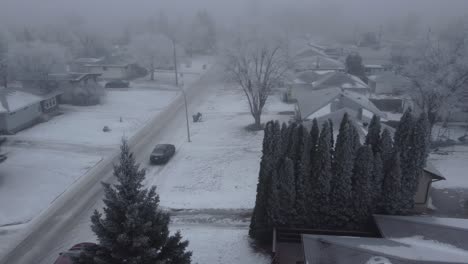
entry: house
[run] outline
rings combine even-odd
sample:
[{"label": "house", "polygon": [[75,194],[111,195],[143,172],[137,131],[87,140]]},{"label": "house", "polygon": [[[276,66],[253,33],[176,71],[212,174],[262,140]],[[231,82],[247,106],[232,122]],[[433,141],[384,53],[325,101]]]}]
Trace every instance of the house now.
[{"label": "house", "polygon": [[338,71],[334,71],[323,75],[320,79],[313,83],[312,84],[315,90],[316,89],[335,88],[339,88],[346,91],[350,91],[359,93],[364,94],[369,94],[370,90],[369,86],[365,83],[358,77],[353,75]]},{"label": "house", "polygon": [[298,120],[310,120],[321,117],[341,109],[346,109],[346,111],[350,116],[354,116],[359,119],[365,118],[369,119],[374,115],[380,116],[381,118],[385,118],[387,116],[377,108],[366,96],[353,92],[347,91],[337,88],[331,88],[316,90],[312,90],[307,87],[297,87],[293,91],[293,97],[297,99],[296,108],[296,116]]},{"label": "house", "polygon": [[384,72],[377,73],[369,76],[369,83],[368,83],[372,93],[378,95],[400,95],[406,93],[411,87],[411,82],[406,78],[391,71],[382,71]]},{"label": "house", "polygon": [[31,126],[39,122],[43,113],[41,103],[44,99],[30,93],[17,90],[13,88],[2,88],[0,91],[0,132],[3,134],[13,134],[21,130]]},{"label": "house", "polygon": [[294,63],[294,70],[297,72],[309,70],[328,70],[343,71],[345,70],[345,66],[343,62],[331,58],[325,55],[316,55],[314,56],[305,57],[301,58],[297,58]]},{"label": "house", "polygon": [[132,68],[132,64],[86,64],[88,65],[84,65],[85,71],[86,73],[99,74],[100,74],[101,78],[105,79],[106,80],[125,80],[130,78]]},{"label": "house", "polygon": [[372,264],[433,264],[468,263],[468,219],[445,218],[422,216],[405,216],[373,215],[373,227],[371,232],[341,232],[325,230],[290,229],[274,229],[273,234],[273,243],[274,263],[283,264],[295,264],[299,263],[318,264],[326,263],[341,264],[355,263]]},{"label": "house", "polygon": [[[85,98],[90,93],[97,94],[97,91],[103,90],[102,86],[98,83],[100,74],[88,73],[64,73],[62,74],[49,74],[46,78],[34,80],[22,80],[23,89],[26,89],[30,92],[37,91],[42,89],[43,93],[48,93],[48,95],[44,94],[40,96],[54,96],[56,99],[50,98],[52,102],[54,100],[60,103],[70,103],[84,105],[89,104],[93,104],[96,102],[79,102],[85,100],[89,100],[89,98]],[[79,98],[83,96],[83,100]]]},{"label": "house", "polygon": [[105,59],[102,57],[100,58],[78,58],[70,62],[68,66],[68,72],[87,72],[87,68],[84,66],[88,65],[92,65],[101,64],[103,63]]}]

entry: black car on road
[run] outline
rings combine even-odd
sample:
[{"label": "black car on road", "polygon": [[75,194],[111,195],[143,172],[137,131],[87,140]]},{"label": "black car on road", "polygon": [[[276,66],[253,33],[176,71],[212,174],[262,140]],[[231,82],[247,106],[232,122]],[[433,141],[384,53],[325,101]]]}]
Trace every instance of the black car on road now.
[{"label": "black car on road", "polygon": [[105,84],[105,88],[129,88],[130,84],[129,81],[123,80],[113,80],[115,81],[110,81]]},{"label": "black car on road", "polygon": [[150,156],[150,162],[153,164],[162,164],[167,163],[170,159],[175,153],[175,146],[171,144],[160,144],[156,145],[152,152]]}]

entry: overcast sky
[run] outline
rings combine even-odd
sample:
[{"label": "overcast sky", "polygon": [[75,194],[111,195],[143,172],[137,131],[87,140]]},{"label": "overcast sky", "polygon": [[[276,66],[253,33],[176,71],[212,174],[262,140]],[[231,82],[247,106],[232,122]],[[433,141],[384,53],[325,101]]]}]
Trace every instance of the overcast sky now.
[{"label": "overcast sky", "polygon": [[40,22],[49,23],[73,14],[82,16],[91,23],[102,24],[114,24],[131,19],[146,17],[159,14],[160,10],[164,10],[172,17],[188,16],[200,9],[208,9],[218,20],[229,22],[231,19],[258,14],[271,14],[280,15],[284,7],[304,13],[310,10],[311,14],[321,13],[323,9],[332,20],[334,15],[346,20],[355,21],[378,22],[385,19],[405,16],[409,13],[417,13],[428,19],[436,20],[442,17],[447,17],[464,15],[468,10],[468,0],[0,0],[0,22],[10,24],[34,24]]}]

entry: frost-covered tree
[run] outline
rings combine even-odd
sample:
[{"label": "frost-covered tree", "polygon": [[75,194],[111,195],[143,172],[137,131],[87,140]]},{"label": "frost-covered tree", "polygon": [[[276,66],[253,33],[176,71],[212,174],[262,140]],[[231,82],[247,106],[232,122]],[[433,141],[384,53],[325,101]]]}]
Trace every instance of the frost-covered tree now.
[{"label": "frost-covered tree", "polygon": [[8,69],[15,79],[43,79],[47,78],[47,75],[54,72],[63,72],[65,69],[65,65],[67,57],[65,48],[57,44],[47,43],[40,41],[34,41],[32,42],[16,43],[9,48],[8,59]]},{"label": "frost-covered tree", "polygon": [[337,228],[344,227],[345,224],[349,222],[351,216],[350,206],[350,202],[352,199],[352,181],[354,162],[354,153],[352,139],[351,140],[350,124],[348,121],[348,116],[346,113],[342,120],[337,138],[336,146],[334,151],[335,155],[333,170],[334,173],[331,179],[330,186],[331,187],[330,196],[331,221],[334,222],[332,226]]},{"label": "frost-covered tree", "polygon": [[373,156],[371,146],[363,146],[358,149],[356,154],[356,158],[354,164],[352,185],[353,195],[354,210],[356,223],[359,226],[366,223],[371,213],[373,196],[372,189]]},{"label": "frost-covered tree", "polygon": [[98,249],[86,251],[82,254],[80,263],[90,264],[89,259],[92,263],[135,264],[146,264],[163,263],[182,264],[191,262],[191,252],[185,251],[189,241],[183,241],[179,232],[170,235],[168,225],[170,220],[169,215],[159,209],[159,198],[156,192],[156,188],[145,189],[143,183],[145,176],[145,170],[139,169],[126,141],[122,142],[119,164],[114,166],[114,175],[118,182],[114,185],[103,183],[105,193],[104,202],[105,206],[103,212],[95,211],[91,218],[91,227],[98,239]]},{"label": "frost-covered tree", "polygon": [[398,152],[394,152],[385,171],[384,180],[382,190],[382,208],[384,213],[389,214],[396,214],[400,212],[401,208],[401,189],[402,185],[401,180],[400,159],[400,155]]},{"label": "frost-covered tree", "polygon": [[374,115],[372,118],[368,128],[368,132],[365,139],[365,144],[371,146],[374,154],[375,153],[380,152],[380,138],[381,128],[380,119],[378,116]]},{"label": "frost-covered tree", "polygon": [[216,24],[214,18],[205,10],[201,10],[203,11],[198,11],[194,18],[190,28],[186,35],[186,44],[185,44],[190,55],[197,53],[202,53],[202,54],[215,52],[217,43]]},{"label": "frost-covered tree", "polygon": [[443,35],[439,36],[429,33],[427,37],[419,41],[410,55],[408,64],[403,67],[402,74],[411,81],[413,88],[410,92],[410,95],[417,108],[426,113],[431,129],[440,115],[442,110],[449,109],[451,104],[454,105],[463,89],[468,85],[468,48],[466,44],[468,40],[468,34],[466,30],[466,21],[460,21],[445,29]]},{"label": "frost-covered tree", "polygon": [[264,107],[271,92],[272,88],[280,84],[283,79],[287,69],[287,65],[280,44],[276,41],[255,36],[251,38],[245,37],[238,38],[231,49],[227,51],[227,56],[226,69],[228,73],[232,78],[240,87],[243,91],[247,99],[250,112],[254,120],[254,129],[261,129],[261,117]]},{"label": "frost-covered tree", "polygon": [[173,66],[173,45],[170,39],[164,35],[145,34],[134,37],[131,42],[129,46],[129,51],[132,57],[141,65],[147,68],[150,73],[150,80],[154,82],[154,74],[156,69],[162,67],[166,68]]}]

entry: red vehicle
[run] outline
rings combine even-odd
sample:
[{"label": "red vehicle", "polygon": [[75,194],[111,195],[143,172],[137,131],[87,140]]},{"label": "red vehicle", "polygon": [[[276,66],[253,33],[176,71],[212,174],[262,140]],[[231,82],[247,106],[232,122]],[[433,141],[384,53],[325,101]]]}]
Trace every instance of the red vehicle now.
[{"label": "red vehicle", "polygon": [[75,245],[71,247],[68,251],[60,253],[58,259],[53,263],[56,264],[73,264],[73,257],[78,257],[81,252],[86,248],[97,245],[95,243],[87,242],[83,242],[85,243],[80,243]]}]

